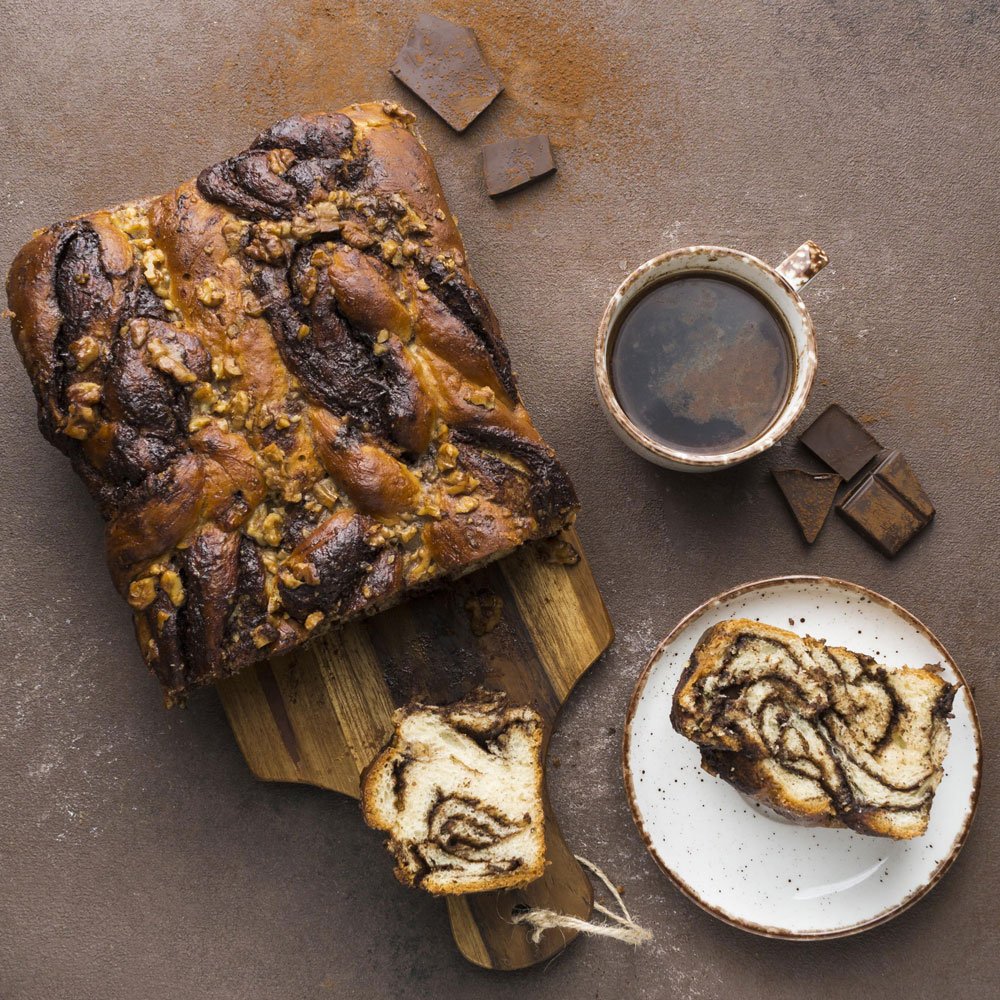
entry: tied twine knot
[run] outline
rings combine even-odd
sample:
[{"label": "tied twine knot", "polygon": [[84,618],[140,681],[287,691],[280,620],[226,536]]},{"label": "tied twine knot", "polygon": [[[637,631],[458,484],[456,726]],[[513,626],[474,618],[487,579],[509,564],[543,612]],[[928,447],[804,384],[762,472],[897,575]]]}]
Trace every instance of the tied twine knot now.
[{"label": "tied twine knot", "polygon": [[527,924],[533,929],[530,938],[533,943],[538,944],[544,931],[552,929],[572,929],[584,934],[612,938],[628,944],[638,946],[652,939],[652,934],[633,920],[619,892],[599,867],[583,857],[575,855],[576,860],[589,872],[601,881],[612,896],[621,913],[616,913],[595,900],[593,909],[613,922],[594,923],[569,915],[542,908],[532,908],[512,916],[513,923]]}]

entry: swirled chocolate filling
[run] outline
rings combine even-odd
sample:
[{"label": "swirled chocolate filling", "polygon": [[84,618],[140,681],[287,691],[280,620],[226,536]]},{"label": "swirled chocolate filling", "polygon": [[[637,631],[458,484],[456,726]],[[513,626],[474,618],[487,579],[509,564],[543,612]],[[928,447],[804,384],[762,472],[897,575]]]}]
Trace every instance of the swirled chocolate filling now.
[{"label": "swirled chocolate filling", "polygon": [[436,894],[476,892],[524,885],[538,878],[544,870],[544,812],[541,792],[543,720],[528,707],[508,707],[505,694],[481,692],[447,707],[411,705],[395,713],[393,739],[366,771],[362,781],[362,807],[367,824],[390,833],[389,848],[395,859],[398,879]]},{"label": "swirled chocolate filling", "polygon": [[933,795],[941,779],[949,737],[947,721],[956,689],[932,667],[891,669],[867,656],[751,620],[738,619],[714,625],[701,637],[675,694],[671,719],[675,729],[700,746],[704,768],[793,819],[809,825],[846,826],[858,832],[904,839],[920,836],[926,831]]}]

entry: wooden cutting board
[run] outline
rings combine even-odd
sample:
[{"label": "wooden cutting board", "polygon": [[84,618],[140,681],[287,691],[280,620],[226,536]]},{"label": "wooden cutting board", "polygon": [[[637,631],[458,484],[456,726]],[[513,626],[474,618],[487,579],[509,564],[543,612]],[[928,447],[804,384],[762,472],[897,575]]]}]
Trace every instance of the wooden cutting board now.
[{"label": "wooden cutting board", "polygon": [[[581,558],[573,566],[554,560],[552,543],[529,545],[501,561],[430,594],[316,640],[303,649],[247,669],[217,686],[230,722],[250,770],[262,780],[308,783],[358,798],[360,773],[388,740],[392,710],[414,698],[437,704],[459,699],[480,685],[508,692],[514,702],[532,705],[547,720],[545,750],[558,712],[579,678],[613,640],[613,628],[574,531],[564,537]],[[453,936],[463,956],[479,966],[501,970],[522,969],[555,955],[577,935],[575,931],[546,931],[538,945],[529,941],[530,928],[511,922],[511,914],[526,907],[544,908],[588,919],[594,902],[590,882],[564,842],[546,795],[546,876],[524,889],[446,898]],[[499,608],[502,601],[501,620],[485,634],[474,613]],[[387,855],[371,861],[391,865]]]}]

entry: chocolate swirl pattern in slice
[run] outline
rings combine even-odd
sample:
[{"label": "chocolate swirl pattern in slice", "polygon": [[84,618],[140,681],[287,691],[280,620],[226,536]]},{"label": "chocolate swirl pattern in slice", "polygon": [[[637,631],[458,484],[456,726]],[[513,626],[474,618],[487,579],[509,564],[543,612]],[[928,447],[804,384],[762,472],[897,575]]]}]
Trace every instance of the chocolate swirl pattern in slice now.
[{"label": "chocolate swirl pattern in slice", "polygon": [[396,860],[396,875],[402,882],[439,895],[520,887],[540,877],[544,869],[544,815],[541,791],[543,720],[528,707],[508,707],[505,694],[483,691],[445,708],[413,704],[395,713],[393,739],[362,776],[361,802],[366,823],[390,834],[388,848]]},{"label": "chocolate swirl pattern in slice", "polygon": [[792,819],[808,825],[848,827],[860,833],[904,839],[921,836],[926,830],[933,796],[943,774],[942,765],[950,736],[947,721],[956,689],[931,668],[892,670],[869,657],[754,621],[736,619],[713,626],[700,639],[675,693],[671,720],[676,730],[700,746],[704,768]]}]

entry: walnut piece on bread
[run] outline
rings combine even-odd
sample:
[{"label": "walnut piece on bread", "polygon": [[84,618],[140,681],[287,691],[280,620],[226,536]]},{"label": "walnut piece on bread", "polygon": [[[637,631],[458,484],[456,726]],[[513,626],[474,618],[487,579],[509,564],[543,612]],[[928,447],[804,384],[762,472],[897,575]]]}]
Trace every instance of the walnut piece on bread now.
[{"label": "walnut piece on bread", "polygon": [[956,689],[931,668],[887,668],[870,657],[755,621],[736,619],[714,625],[702,635],[676,688],[671,716],[674,729],[700,746],[704,768],[792,820],[811,826],[846,827],[860,833],[905,840],[925,834],[934,794],[941,779],[949,738],[948,719]]},{"label": "walnut piece on bread", "polygon": [[170,703],[257,660],[286,652],[340,622],[379,611],[417,590],[472,570],[571,523],[577,506],[572,484],[524,408],[496,317],[471,277],[461,236],[410,113],[385,101],[286,119],[261,132],[248,147],[167,194],[84,215],[39,231],[14,260],[7,283],[14,339],[35,390],[41,431],[69,457],[101,509],[113,582],[132,607],[140,649]]},{"label": "walnut piece on bread", "polygon": [[437,894],[462,894],[520,887],[540,878],[544,871],[545,857],[542,748],[545,723],[530,707],[508,705],[506,694],[481,691],[459,702],[441,707],[413,703],[395,712],[392,740],[362,775],[361,806],[367,825],[390,834],[387,846],[396,863],[395,873],[401,882]]}]

